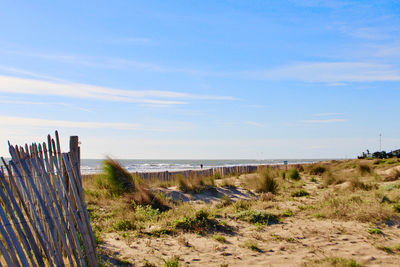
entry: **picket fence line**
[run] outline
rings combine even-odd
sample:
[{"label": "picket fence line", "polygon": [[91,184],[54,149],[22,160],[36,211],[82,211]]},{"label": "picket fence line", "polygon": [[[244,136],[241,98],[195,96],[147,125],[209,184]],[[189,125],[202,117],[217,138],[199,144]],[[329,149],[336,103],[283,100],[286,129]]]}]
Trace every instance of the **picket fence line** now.
[{"label": "picket fence line", "polygon": [[80,169],[80,150],[77,136],[70,136],[70,150],[67,154],[61,152],[58,132],[55,131],[55,140],[49,135],[46,143],[21,146],[12,146],[9,142],[9,148],[11,159],[8,163],[2,158],[4,167],[0,171],[0,261],[0,265],[17,266],[98,266],[95,237],[91,228],[82,185],[82,179]]},{"label": "picket fence line", "polygon": [[171,180],[179,176],[186,178],[197,177],[214,177],[218,176],[222,177],[239,175],[244,174],[257,172],[263,168],[269,167],[276,169],[299,168],[303,165],[301,164],[290,164],[288,165],[246,165],[223,167],[216,167],[208,169],[198,170],[169,171],[153,172],[134,172],[134,176],[135,175],[142,179],[147,180],[157,180],[166,181]]}]

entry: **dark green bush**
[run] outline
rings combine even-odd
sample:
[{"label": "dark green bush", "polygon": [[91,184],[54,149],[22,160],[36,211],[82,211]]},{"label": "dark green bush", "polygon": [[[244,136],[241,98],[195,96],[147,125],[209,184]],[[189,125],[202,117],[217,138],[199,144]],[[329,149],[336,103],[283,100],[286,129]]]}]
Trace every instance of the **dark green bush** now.
[{"label": "dark green bush", "polygon": [[239,212],[238,218],[251,223],[264,225],[268,225],[275,224],[279,223],[279,218],[276,216],[272,214],[263,211],[253,210],[247,210],[240,213]]},{"label": "dark green bush", "polygon": [[327,169],[323,166],[318,165],[313,167],[312,167],[310,171],[310,174],[313,175],[322,175],[326,170]]},{"label": "dark green bush", "polygon": [[298,197],[309,196],[310,194],[306,191],[303,189],[300,190],[295,192],[294,192],[290,195],[293,197]]},{"label": "dark green bush", "polygon": [[296,169],[291,169],[289,172],[289,178],[298,181],[296,180],[300,180],[301,176],[300,178],[300,174],[298,170]]}]

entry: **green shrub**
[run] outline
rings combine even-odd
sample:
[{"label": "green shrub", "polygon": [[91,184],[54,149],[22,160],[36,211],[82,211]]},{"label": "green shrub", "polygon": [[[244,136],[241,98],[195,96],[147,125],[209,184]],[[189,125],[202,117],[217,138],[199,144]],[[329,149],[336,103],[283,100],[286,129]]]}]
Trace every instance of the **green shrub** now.
[{"label": "green shrub", "polygon": [[248,240],[242,245],[245,247],[254,251],[260,252],[261,250],[258,246],[257,242],[249,240]]},{"label": "green shrub", "polygon": [[289,209],[286,209],[282,214],[282,216],[286,217],[290,217],[293,216],[293,211]]},{"label": "green shrub", "polygon": [[274,194],[277,192],[278,188],[278,184],[277,182],[270,171],[267,170],[262,173],[257,185],[256,192],[261,193],[265,193],[270,192]]},{"label": "green shrub", "polygon": [[393,207],[395,211],[395,212],[399,212],[400,214],[400,204],[395,204]]},{"label": "green shrub", "polygon": [[237,201],[233,204],[233,206],[236,212],[249,209],[251,205],[251,203],[250,202],[246,200],[241,199]]},{"label": "green shrub", "polygon": [[216,220],[210,216],[208,212],[204,210],[198,210],[193,217],[187,216],[177,220],[173,224],[174,228],[182,230],[189,232],[195,232],[203,234],[208,232],[217,231],[222,231],[227,230],[227,227],[221,224]]},{"label": "green shrub", "polygon": [[232,204],[232,202],[228,195],[224,195],[224,196],[221,200],[217,205],[218,208],[222,208],[228,206]]},{"label": "green shrub", "polygon": [[288,174],[290,179],[295,180],[300,180],[301,176],[300,178],[300,174],[298,170],[296,169],[292,169],[288,172],[290,173]]},{"label": "green shrub", "polygon": [[370,228],[369,230],[368,228],[368,233],[373,234],[383,234],[383,231],[377,228]]},{"label": "green shrub", "polygon": [[118,231],[122,231],[133,230],[136,228],[134,224],[133,225],[130,221],[124,220],[117,220],[117,221],[113,223],[113,228]]},{"label": "green shrub", "polygon": [[104,176],[100,177],[97,181],[98,187],[103,187],[110,190],[110,193],[120,195],[127,192],[131,192],[135,191],[135,184],[133,179],[130,173],[116,161],[108,157],[103,163]]},{"label": "green shrub", "polygon": [[325,167],[320,165],[315,165],[317,166],[313,166],[310,171],[310,174],[313,175],[322,175],[326,170],[326,168]]},{"label": "green shrub", "polygon": [[279,223],[279,218],[276,216],[272,214],[263,211],[253,210],[247,210],[238,214],[238,218],[251,223],[264,225],[268,225],[275,224]]},{"label": "green shrub", "polygon": [[293,197],[298,197],[309,196],[310,194],[306,191],[303,189],[300,190],[295,192],[294,192],[290,195]]},{"label": "green shrub", "polygon": [[174,256],[166,260],[163,259],[164,263],[164,267],[179,267],[179,260],[180,260],[179,256]]},{"label": "green shrub", "polygon": [[227,243],[227,241],[225,237],[221,235],[214,235],[213,238],[217,241],[221,243]]}]

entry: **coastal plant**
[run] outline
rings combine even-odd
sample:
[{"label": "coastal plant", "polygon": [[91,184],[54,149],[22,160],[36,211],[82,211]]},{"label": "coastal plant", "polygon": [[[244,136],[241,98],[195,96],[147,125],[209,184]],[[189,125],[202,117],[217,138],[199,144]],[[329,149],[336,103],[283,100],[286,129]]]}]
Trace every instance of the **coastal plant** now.
[{"label": "coastal plant", "polygon": [[383,233],[383,231],[377,228],[370,228],[369,230],[368,228],[368,233],[371,234],[377,234],[382,235]]},{"label": "coastal plant", "polygon": [[325,258],[312,260],[312,261],[304,263],[300,266],[304,267],[323,266],[343,267],[360,267],[362,266],[353,259],[349,259],[340,257],[327,257]]},{"label": "coastal plant", "polygon": [[269,192],[265,193],[263,193],[259,194],[258,199],[258,200],[263,201],[271,201],[275,199],[275,195],[273,193]]},{"label": "coastal plant", "polygon": [[256,190],[257,193],[265,193],[269,192],[274,194],[277,193],[278,189],[278,184],[274,177],[274,173],[269,169],[268,168],[263,171],[258,179]]},{"label": "coastal plant", "polygon": [[344,179],[341,177],[339,177],[331,172],[332,171],[327,171],[326,173],[325,171],[322,177],[322,180],[323,186],[328,187],[326,186],[333,185],[339,184],[344,182]]},{"label": "coastal plant", "polygon": [[299,197],[308,196],[310,195],[309,192],[305,191],[307,190],[301,189],[297,191],[296,191],[291,194],[292,197]]},{"label": "coastal plant", "polygon": [[221,208],[226,207],[232,204],[232,201],[228,195],[224,195],[220,202],[216,205],[218,207],[216,208]]},{"label": "coastal plant", "polygon": [[393,207],[394,211],[400,213],[400,204],[395,204]]},{"label": "coastal plant", "polygon": [[275,224],[279,223],[279,218],[276,216],[272,214],[268,213],[264,211],[254,210],[245,210],[247,211],[240,212],[237,216],[238,219],[251,223],[259,225],[267,225]]},{"label": "coastal plant", "polygon": [[224,178],[220,184],[221,187],[230,188],[236,188],[236,186],[233,180],[232,180],[228,178],[225,179]]},{"label": "coastal plant", "polygon": [[251,206],[251,202],[247,200],[245,200],[241,199],[237,201],[233,204],[234,209],[236,212],[246,210],[250,208]]},{"label": "coastal plant", "polygon": [[376,186],[372,184],[367,184],[363,182],[358,178],[360,177],[355,176],[354,177],[350,179],[350,189],[354,190],[357,189],[366,190],[366,191],[370,190]]},{"label": "coastal plant", "polygon": [[182,230],[188,232],[193,232],[197,233],[204,234],[208,232],[219,231],[223,231],[228,230],[228,227],[218,222],[215,218],[210,215],[208,211],[201,209],[194,214],[194,216],[185,216],[174,221],[173,224],[174,229],[178,230]]},{"label": "coastal plant", "polygon": [[220,235],[214,235],[213,238],[217,241],[221,243],[227,243],[227,241],[225,237],[226,236]]},{"label": "coastal plant", "polygon": [[116,161],[110,158],[103,161],[103,165],[104,175],[100,176],[97,181],[98,187],[108,189],[111,194],[116,195],[120,195],[127,192],[131,192],[135,191],[135,184],[133,178],[129,172]]},{"label": "coastal plant", "polygon": [[289,217],[293,216],[293,211],[289,209],[287,209],[283,211],[282,216],[285,217]]},{"label": "coastal plant", "polygon": [[164,263],[164,267],[179,267],[179,263],[180,257],[178,256],[174,256],[168,259],[167,260],[163,259]]},{"label": "coastal plant", "polygon": [[296,169],[291,169],[289,170],[289,174],[288,174],[290,179],[295,180],[296,180],[296,181],[301,179],[299,171]]},{"label": "coastal plant", "polygon": [[312,165],[312,166],[309,171],[310,174],[313,175],[321,175],[328,170],[327,169],[327,168],[323,166],[319,165]]},{"label": "coastal plant", "polygon": [[261,252],[261,250],[258,245],[256,241],[251,240],[247,240],[243,245],[243,247],[250,249],[254,251]]},{"label": "coastal plant", "polygon": [[113,228],[118,231],[122,231],[133,230],[136,228],[134,224],[127,220],[118,220],[113,223]]},{"label": "coastal plant", "polygon": [[215,188],[215,182],[214,177],[202,177],[198,176],[186,178],[182,176],[177,176],[178,189],[186,193],[201,193],[202,191],[209,190]]},{"label": "coastal plant", "polygon": [[359,163],[357,167],[359,172],[361,175],[370,174],[372,171],[370,165],[369,165],[365,163]]},{"label": "coastal plant", "polygon": [[392,170],[390,174],[386,176],[384,180],[387,181],[395,181],[399,179],[400,179],[400,171],[399,169],[395,169],[393,170]]},{"label": "coastal plant", "polygon": [[274,194],[277,193],[278,187],[278,183],[275,177],[279,177],[279,171],[273,169],[269,167],[265,168],[263,168],[260,172],[253,176],[249,177],[244,181],[244,185],[247,189],[252,190],[258,193],[265,193],[270,192]]},{"label": "coastal plant", "polygon": [[354,220],[362,222],[381,223],[396,219],[398,216],[391,205],[381,202],[382,198],[376,195],[376,191],[371,191],[366,194],[361,191],[358,192],[363,195],[349,195],[349,191],[344,191],[340,194],[333,192],[325,194],[323,198],[319,202],[311,212],[315,212],[315,209],[326,218],[333,219],[338,219],[347,221]]}]

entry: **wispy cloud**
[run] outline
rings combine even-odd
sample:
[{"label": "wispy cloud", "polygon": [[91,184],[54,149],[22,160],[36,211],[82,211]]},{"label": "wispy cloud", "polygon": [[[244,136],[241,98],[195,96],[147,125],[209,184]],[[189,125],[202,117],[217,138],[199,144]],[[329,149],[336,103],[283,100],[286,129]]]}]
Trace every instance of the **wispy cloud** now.
[{"label": "wispy cloud", "polygon": [[274,69],[262,71],[253,71],[247,72],[248,76],[256,79],[273,80],[295,80],[309,82],[340,83],[338,82],[368,82],[391,81],[400,81],[400,70],[393,65],[385,64],[368,63],[360,62],[303,62],[300,63],[289,65]]},{"label": "wispy cloud", "polygon": [[344,115],[344,113],[315,113],[317,114],[313,114],[312,116],[319,117],[334,116]]},{"label": "wispy cloud", "polygon": [[372,27],[365,27],[350,29],[346,27],[342,27],[342,31],[347,34],[353,37],[362,39],[373,40],[382,40],[390,38],[394,35],[387,33],[385,33],[382,28]]},{"label": "wispy cloud", "polygon": [[68,97],[90,99],[96,99],[105,101],[126,102],[151,104],[162,105],[172,105],[185,104],[188,102],[182,100],[194,99],[205,100],[232,100],[235,98],[227,96],[196,95],[185,93],[169,91],[153,90],[124,90],[105,87],[78,83],[46,81],[35,79],[30,79],[8,76],[0,76],[0,92],[6,93],[19,94],[42,95],[48,95]]},{"label": "wispy cloud", "polygon": [[97,129],[101,128],[127,130],[134,130],[138,129],[141,125],[128,123],[104,122],[83,122],[77,121],[55,120],[43,119],[23,117],[5,116],[0,116],[0,119],[2,126],[29,126],[40,127],[63,128],[80,128]]},{"label": "wispy cloud", "polygon": [[321,120],[303,120],[299,121],[302,123],[313,124],[324,124],[333,123],[346,122],[349,120],[345,119],[325,119]]},{"label": "wispy cloud", "polygon": [[104,43],[117,44],[140,45],[149,45],[154,44],[154,41],[152,39],[144,37],[118,37],[116,38],[111,38],[104,41]]},{"label": "wispy cloud", "polygon": [[0,103],[6,104],[21,105],[50,105],[63,106],[80,110],[88,112],[91,112],[91,110],[73,105],[68,103],[60,102],[41,102],[29,101],[11,100],[6,100],[2,99],[1,98]]},{"label": "wispy cloud", "polygon": [[106,69],[134,69],[159,73],[182,73],[196,75],[211,75],[216,73],[185,67],[178,67],[168,66],[152,62],[148,62],[131,59],[99,56],[94,57],[76,54],[60,53],[50,53],[18,51],[13,50],[11,51],[3,51],[4,53],[13,54],[21,56],[49,60],[61,63],[84,66],[85,67],[101,68]]},{"label": "wispy cloud", "polygon": [[259,127],[265,127],[265,126],[264,124],[253,121],[246,121],[244,122],[248,125]]}]

